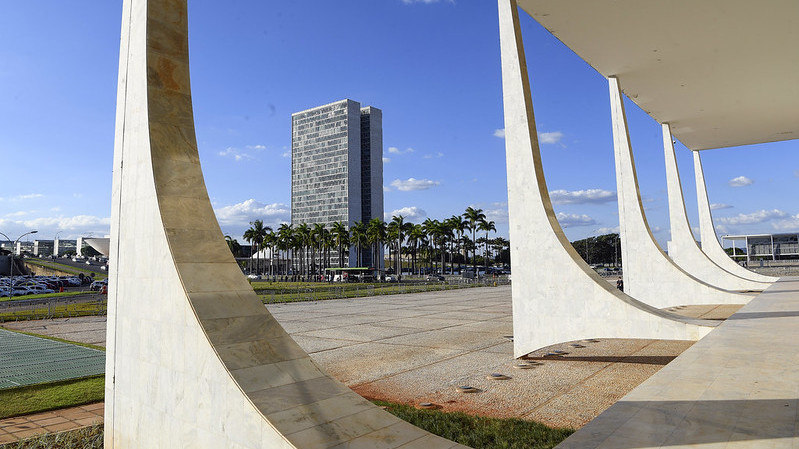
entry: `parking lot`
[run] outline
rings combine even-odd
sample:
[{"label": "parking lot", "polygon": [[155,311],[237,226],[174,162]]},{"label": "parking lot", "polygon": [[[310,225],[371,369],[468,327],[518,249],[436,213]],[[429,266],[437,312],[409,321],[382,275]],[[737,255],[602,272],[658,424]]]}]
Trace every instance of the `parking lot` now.
[{"label": "parking lot", "polygon": [[105,280],[100,280],[96,281],[92,278],[87,276],[45,276],[23,275],[18,275],[14,276],[4,276],[0,277],[0,298],[8,298],[64,292],[88,290],[97,291],[102,291],[106,288],[107,284]]}]

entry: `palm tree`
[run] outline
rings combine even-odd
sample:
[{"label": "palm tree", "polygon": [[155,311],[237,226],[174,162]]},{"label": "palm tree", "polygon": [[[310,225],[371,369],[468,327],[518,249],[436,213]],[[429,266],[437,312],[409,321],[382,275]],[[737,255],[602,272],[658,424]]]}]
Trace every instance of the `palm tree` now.
[{"label": "palm tree", "polygon": [[422,243],[425,237],[425,234],[421,225],[417,224],[413,224],[409,223],[411,225],[407,234],[408,244],[410,245],[412,254],[412,267],[411,271],[412,273],[416,272],[416,261],[417,251],[419,247]]},{"label": "palm tree", "polygon": [[402,242],[414,226],[414,224],[410,222],[405,222],[403,216],[399,215],[400,216],[393,216],[391,224],[396,227],[397,233],[396,238],[397,244],[396,249],[397,269],[396,273],[398,277],[397,279],[401,281],[402,265]]},{"label": "palm tree", "polygon": [[[472,232],[472,241],[476,242],[476,238],[475,234],[477,229],[478,224],[481,220],[485,220],[486,217],[482,209],[476,209],[469,206],[462,215],[468,222],[468,227]],[[472,254],[472,261],[473,269],[475,272],[475,277],[477,272],[476,269],[476,243]]]},{"label": "palm tree", "polygon": [[[457,234],[457,240],[456,244],[457,250],[457,254],[462,257],[462,246],[463,234],[467,227],[467,223],[461,215],[453,215],[449,220],[454,232]],[[459,257],[458,263],[459,273],[462,269],[461,258]]]},{"label": "palm tree", "polygon": [[350,240],[352,244],[356,247],[356,266],[361,266],[361,250],[367,239],[366,231],[367,227],[363,222],[359,221],[355,221],[353,225],[350,230]]},{"label": "palm tree", "polygon": [[484,261],[486,276],[488,273],[488,255],[487,257],[488,249],[488,233],[492,231],[496,232],[495,221],[487,221],[484,219],[478,223],[479,230],[486,232],[484,243]]},{"label": "palm tree", "polygon": [[305,269],[306,249],[310,242],[310,238],[311,228],[305,223],[301,223],[296,227],[295,242],[296,248],[299,252],[299,275],[302,276],[307,274],[307,270]]},{"label": "palm tree", "polygon": [[294,232],[292,225],[285,223],[280,225],[278,232],[278,246],[280,250],[284,251],[286,258],[285,268],[284,275],[288,275],[288,268],[290,257],[290,250],[292,249]]},{"label": "palm tree", "polygon": [[277,234],[273,231],[269,230],[264,237],[262,244],[264,248],[269,248],[269,275],[274,277],[274,266],[275,248],[277,244],[278,240]]},{"label": "palm tree", "polygon": [[[326,230],[325,225],[320,223],[314,224],[311,234],[312,240],[314,244],[312,251],[311,262],[312,266],[316,265],[313,275],[316,277],[320,268],[323,264],[322,265],[323,251],[323,246],[324,234]],[[318,246],[319,253],[319,264],[316,264],[315,260],[314,253]]]},{"label": "palm tree", "polygon": [[230,235],[226,235],[224,236],[230,250],[234,257],[238,257],[239,253],[241,249],[241,245],[238,243],[236,239],[233,239]]},{"label": "palm tree", "polygon": [[263,240],[267,232],[273,230],[268,226],[264,226],[262,220],[256,220],[250,223],[251,227],[245,231],[244,238],[251,242],[254,245],[256,253],[256,270],[259,275],[260,273],[260,255],[258,251],[259,246]]},{"label": "palm tree", "polygon": [[338,248],[339,262],[339,268],[344,268],[343,256],[344,258],[344,247],[349,245],[350,238],[349,237],[350,235],[345,224],[341,222],[334,222],[332,226],[332,233],[334,241]]},{"label": "palm tree", "polygon": [[433,269],[432,251],[435,251],[436,237],[438,230],[438,221],[427,218],[422,224],[423,231],[428,238],[428,240],[430,247],[428,250],[428,261],[431,273]]},{"label": "palm tree", "polygon": [[372,247],[372,257],[371,266],[379,269],[380,265],[378,258],[380,257],[380,248],[382,247],[382,243],[386,240],[386,223],[379,218],[374,218],[368,222],[366,233],[367,241]]}]

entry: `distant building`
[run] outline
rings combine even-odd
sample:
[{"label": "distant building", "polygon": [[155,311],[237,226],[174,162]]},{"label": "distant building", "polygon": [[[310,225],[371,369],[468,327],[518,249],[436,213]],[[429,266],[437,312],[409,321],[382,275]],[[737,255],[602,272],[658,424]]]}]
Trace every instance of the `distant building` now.
[{"label": "distant building", "polygon": [[[799,259],[799,233],[783,233],[779,234],[732,235],[721,236],[722,243],[731,242],[731,246],[733,251],[732,257],[737,260],[744,259],[748,262],[755,258],[759,259],[786,260]],[[737,252],[739,249],[735,242],[743,242],[746,249],[743,254]]]},{"label": "distant building", "polygon": [[[312,224],[321,223],[327,225],[339,221],[347,224],[350,229],[357,220],[367,223],[374,218],[383,219],[382,110],[372,107],[361,107],[360,103],[347,99],[292,114],[292,178],[291,221],[293,225],[304,223]],[[363,248],[360,261],[356,261],[356,251],[351,247],[348,266],[369,265],[372,257],[370,248]],[[383,261],[382,250],[377,262],[382,269]],[[336,265],[339,257],[334,257]]]}]

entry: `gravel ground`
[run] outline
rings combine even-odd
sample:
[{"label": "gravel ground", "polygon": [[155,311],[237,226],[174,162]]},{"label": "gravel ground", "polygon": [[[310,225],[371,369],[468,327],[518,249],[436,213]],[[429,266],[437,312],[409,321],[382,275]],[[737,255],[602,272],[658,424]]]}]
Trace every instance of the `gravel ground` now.
[{"label": "gravel ground", "polygon": [[[512,355],[512,328],[510,287],[504,286],[377,297],[268,305],[269,309],[298,343],[330,374],[366,397],[410,404],[432,402],[444,409],[498,417],[517,417],[536,420],[555,426],[581,427],[689,347],[693,342],[634,339],[611,339],[596,341],[566,342],[536,351],[526,358],[532,368],[518,369]],[[95,344],[105,344],[105,317],[76,318],[10,323],[3,326]],[[674,309],[679,313],[694,317],[724,319],[739,307],[707,305]],[[456,388],[462,385],[476,387],[477,393],[461,393]],[[510,378],[503,380],[487,379],[491,373],[501,373]],[[561,356],[549,357],[545,354],[555,350],[568,352]]]}]

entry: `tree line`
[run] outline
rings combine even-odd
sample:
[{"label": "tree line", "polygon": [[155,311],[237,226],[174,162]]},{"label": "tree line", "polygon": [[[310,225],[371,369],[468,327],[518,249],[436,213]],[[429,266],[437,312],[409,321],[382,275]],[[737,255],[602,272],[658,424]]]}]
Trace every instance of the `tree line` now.
[{"label": "tree line", "polygon": [[[250,244],[249,273],[276,275],[293,275],[308,279],[316,279],[326,268],[345,267],[351,246],[355,252],[355,266],[380,267],[381,249],[385,251],[391,271],[401,273],[403,269],[415,274],[456,272],[469,263],[476,272],[478,265],[487,268],[495,263],[509,265],[509,242],[502,237],[490,238],[490,233],[496,233],[495,223],[487,219],[482,209],[468,207],[464,213],[442,220],[428,219],[418,224],[407,221],[400,214],[387,223],[378,218],[365,222],[357,221],[350,227],[345,222],[319,223],[281,224],[276,230],[264,225],[262,220],[252,221],[242,237]],[[225,235],[226,240],[234,256],[245,257],[237,240]],[[268,248],[270,256],[267,260],[261,261],[260,252]]]}]

